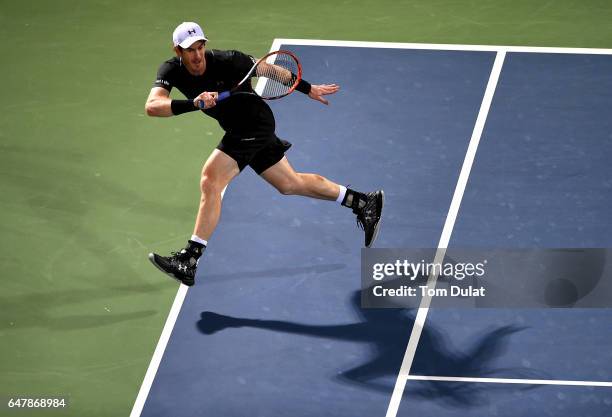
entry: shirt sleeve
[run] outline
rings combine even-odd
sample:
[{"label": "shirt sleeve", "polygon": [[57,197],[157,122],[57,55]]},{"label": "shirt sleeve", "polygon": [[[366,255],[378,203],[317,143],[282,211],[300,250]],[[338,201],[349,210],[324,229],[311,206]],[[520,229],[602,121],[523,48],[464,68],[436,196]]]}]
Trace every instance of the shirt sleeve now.
[{"label": "shirt sleeve", "polygon": [[169,91],[171,91],[175,83],[174,77],[173,75],[174,71],[174,66],[169,62],[164,62],[159,68],[157,74],[155,82],[153,84],[154,87],[161,87]]}]

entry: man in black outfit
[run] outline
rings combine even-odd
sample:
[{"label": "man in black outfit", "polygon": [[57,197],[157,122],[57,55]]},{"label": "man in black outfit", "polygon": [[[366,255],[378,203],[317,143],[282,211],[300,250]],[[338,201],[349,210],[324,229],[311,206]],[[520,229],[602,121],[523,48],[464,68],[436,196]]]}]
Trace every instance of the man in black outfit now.
[{"label": "man in black outfit", "polygon": [[[248,94],[236,95],[217,103],[218,92],[231,89],[246,75],[256,61],[253,57],[237,51],[209,50],[205,48],[207,39],[199,25],[192,22],[184,22],[176,28],[173,34],[175,57],[166,61],[160,66],[155,83],[147,99],[145,107],[147,115],[157,117],[167,117],[200,110],[200,102],[204,103],[204,113],[216,119],[225,132],[223,138],[204,164],[200,182],[201,198],[193,234],[185,248],[166,257],[151,253],[148,257],[154,265],[173,278],[186,285],[193,285],[197,265],[219,220],[221,208],[222,191],[247,165],[284,195],[300,195],[320,199],[336,201],[353,210],[357,217],[357,223],[365,231],[365,247],[371,247],[378,232],[384,199],[383,190],[365,194],[339,185],[319,175],[295,172],[284,154],[292,144],[275,136],[275,119],[270,107],[259,96]],[[340,88],[334,84],[312,85],[302,79],[296,89],[315,100],[328,104],[324,96],[336,93]],[[170,98],[170,91],[174,86],[186,96],[188,100],[175,100]],[[246,91],[253,91],[249,82],[241,87]]]}]

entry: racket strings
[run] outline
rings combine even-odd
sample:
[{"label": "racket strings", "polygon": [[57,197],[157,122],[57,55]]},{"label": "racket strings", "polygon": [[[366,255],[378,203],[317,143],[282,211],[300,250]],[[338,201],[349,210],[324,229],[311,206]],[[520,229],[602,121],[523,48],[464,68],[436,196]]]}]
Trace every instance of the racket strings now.
[{"label": "racket strings", "polygon": [[265,86],[261,95],[264,98],[268,98],[281,97],[289,93],[299,81],[298,75],[300,71],[298,62],[290,55],[282,53],[274,54],[274,61],[269,63],[274,64],[264,67],[262,71],[258,71],[259,78],[265,78]]}]

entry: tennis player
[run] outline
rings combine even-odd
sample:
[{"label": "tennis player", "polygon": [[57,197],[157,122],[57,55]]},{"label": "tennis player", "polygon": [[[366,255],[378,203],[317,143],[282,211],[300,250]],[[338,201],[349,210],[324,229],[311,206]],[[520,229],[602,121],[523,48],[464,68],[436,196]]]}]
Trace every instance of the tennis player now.
[{"label": "tennis player", "polygon": [[[239,94],[217,103],[218,92],[230,90],[248,73],[256,61],[253,57],[237,51],[207,50],[206,45],[207,39],[201,27],[194,22],[183,22],[173,32],[174,51],[176,56],[162,63],[145,105],[147,115],[155,117],[169,117],[200,110],[217,120],[226,133],[204,164],[200,180],[201,197],[193,234],[183,249],[166,257],[153,253],[149,254],[150,261],[169,276],[188,286],[193,286],[197,265],[219,220],[221,209],[222,191],[246,166],[250,166],[254,171],[284,195],[298,195],[337,202],[351,209],[357,217],[357,224],[365,231],[365,246],[369,247],[376,241],[384,200],[383,190],[367,193],[361,193],[337,184],[319,175],[295,172],[284,154],[292,144],[275,136],[275,119],[270,107],[259,97],[253,94]],[[312,85],[302,79],[296,90],[324,104],[329,104],[325,96],[336,93],[340,87],[334,84]],[[183,100],[171,99],[170,92],[175,86],[187,99]],[[253,91],[249,83],[245,83],[243,89]],[[200,101],[204,103],[205,110],[199,108]]]}]

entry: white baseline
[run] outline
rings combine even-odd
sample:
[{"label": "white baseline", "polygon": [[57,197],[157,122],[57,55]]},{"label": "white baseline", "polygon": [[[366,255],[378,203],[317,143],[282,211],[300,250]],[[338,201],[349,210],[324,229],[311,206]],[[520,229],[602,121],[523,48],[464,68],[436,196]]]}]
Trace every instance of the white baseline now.
[{"label": "white baseline", "polygon": [[596,381],[561,380],[549,380],[527,379],[505,378],[487,378],[465,377],[432,376],[410,375],[406,378],[410,380],[423,381],[454,382],[487,383],[510,384],[541,385],[579,386],[602,387],[612,387],[612,382]]}]

